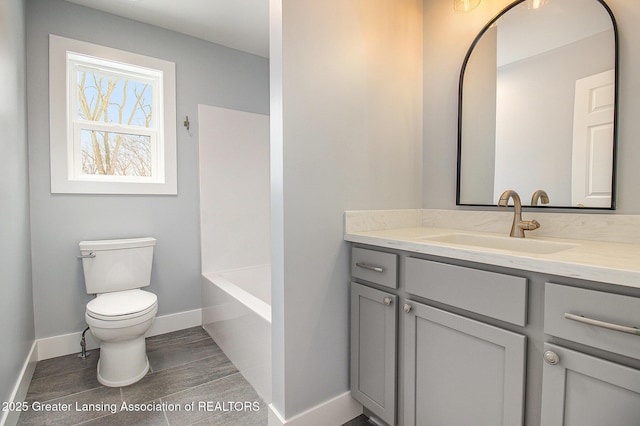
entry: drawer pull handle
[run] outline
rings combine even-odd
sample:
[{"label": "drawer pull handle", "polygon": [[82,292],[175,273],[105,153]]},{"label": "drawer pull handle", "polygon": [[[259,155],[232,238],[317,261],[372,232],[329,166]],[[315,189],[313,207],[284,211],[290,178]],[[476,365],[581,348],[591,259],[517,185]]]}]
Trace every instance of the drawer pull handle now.
[{"label": "drawer pull handle", "polygon": [[393,303],[393,299],[390,297],[385,297],[383,301],[384,304],[388,306],[392,304]]},{"label": "drawer pull handle", "polygon": [[361,268],[377,272],[381,273],[385,270],[381,267],[375,266],[360,262],[359,262],[355,265]]},{"label": "drawer pull handle", "polygon": [[569,313],[565,313],[564,316],[567,319],[590,325],[591,325],[607,329],[626,333],[640,336],[640,329],[633,327],[625,326],[607,322],[597,320],[579,315]]}]

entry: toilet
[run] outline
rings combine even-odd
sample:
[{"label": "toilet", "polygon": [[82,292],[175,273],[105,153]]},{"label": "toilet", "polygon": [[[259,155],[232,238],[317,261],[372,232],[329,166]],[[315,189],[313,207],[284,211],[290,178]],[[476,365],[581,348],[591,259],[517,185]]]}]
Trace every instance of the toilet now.
[{"label": "toilet", "polygon": [[156,241],[153,237],[141,238],[109,240],[83,241],[79,242],[87,293],[97,296],[86,305],[85,320],[92,333],[100,342],[100,356],[97,368],[97,378],[100,383],[109,387],[127,386],[138,381],[146,375],[149,369],[149,364],[146,352],[145,333],[150,329],[157,312],[157,295],[141,289],[150,285],[153,251]]}]

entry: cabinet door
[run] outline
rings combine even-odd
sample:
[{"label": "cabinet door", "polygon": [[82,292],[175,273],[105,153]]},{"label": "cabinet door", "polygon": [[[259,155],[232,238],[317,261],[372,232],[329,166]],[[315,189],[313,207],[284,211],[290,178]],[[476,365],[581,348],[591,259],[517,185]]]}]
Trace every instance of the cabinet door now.
[{"label": "cabinet door", "polygon": [[406,313],[401,315],[404,331],[404,404],[403,413],[406,426],[415,425],[457,426],[461,425],[488,426],[504,425],[510,426],[523,424],[526,337],[521,335],[412,301],[404,301],[401,309]]},{"label": "cabinet door", "polygon": [[350,337],[351,345],[350,384],[352,396],[382,420],[391,425],[395,424],[396,412],[396,388],[397,310],[397,296],[356,283],[351,283],[351,328]]},{"label": "cabinet door", "polygon": [[545,363],[543,369],[543,379],[541,425],[550,426],[597,426],[601,425],[614,426],[640,425],[640,371],[624,366],[551,344],[545,343]]}]

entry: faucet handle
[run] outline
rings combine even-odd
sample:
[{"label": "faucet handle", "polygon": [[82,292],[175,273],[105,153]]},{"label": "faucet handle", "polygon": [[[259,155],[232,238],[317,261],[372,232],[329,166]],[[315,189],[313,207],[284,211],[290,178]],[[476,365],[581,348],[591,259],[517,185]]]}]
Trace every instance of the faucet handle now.
[{"label": "faucet handle", "polygon": [[537,206],[539,201],[543,204],[549,204],[549,199],[548,195],[545,191],[540,189],[540,190],[535,191],[532,196],[530,205],[533,206]]},{"label": "faucet handle", "polygon": [[534,219],[535,220],[526,221],[522,221],[520,224],[520,228],[524,230],[533,230],[537,229],[541,226],[539,222]]}]

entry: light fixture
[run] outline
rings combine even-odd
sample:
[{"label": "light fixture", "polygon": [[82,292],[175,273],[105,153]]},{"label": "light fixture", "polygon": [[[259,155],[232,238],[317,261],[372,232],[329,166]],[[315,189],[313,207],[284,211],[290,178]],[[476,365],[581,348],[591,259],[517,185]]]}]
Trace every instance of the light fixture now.
[{"label": "light fixture", "polygon": [[528,9],[537,9],[542,7],[549,2],[547,1],[549,0],[528,0]]},{"label": "light fixture", "polygon": [[455,0],[453,1],[454,5],[454,10],[457,12],[467,12],[475,8],[480,4],[481,0]]}]

